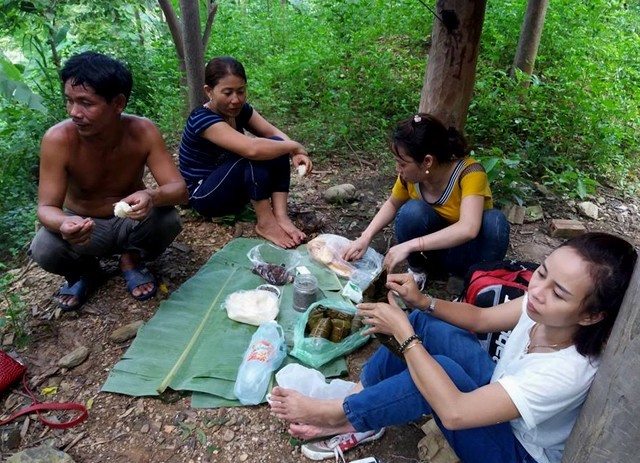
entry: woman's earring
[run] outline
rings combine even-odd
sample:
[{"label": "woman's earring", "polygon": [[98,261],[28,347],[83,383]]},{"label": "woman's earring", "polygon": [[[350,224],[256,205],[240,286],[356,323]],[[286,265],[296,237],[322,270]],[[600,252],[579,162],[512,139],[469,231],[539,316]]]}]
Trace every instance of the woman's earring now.
[{"label": "woman's earring", "polygon": [[425,174],[428,175],[429,175],[430,171],[427,169],[426,171],[425,169]]}]

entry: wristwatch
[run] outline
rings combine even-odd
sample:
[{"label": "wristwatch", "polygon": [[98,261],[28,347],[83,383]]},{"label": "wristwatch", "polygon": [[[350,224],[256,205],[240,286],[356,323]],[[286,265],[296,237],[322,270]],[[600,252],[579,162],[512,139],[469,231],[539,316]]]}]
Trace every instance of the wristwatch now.
[{"label": "wristwatch", "polygon": [[430,298],[430,302],[428,306],[424,309],[426,312],[430,314],[434,312],[436,308],[435,305],[435,299],[434,297],[430,295],[425,295]]}]

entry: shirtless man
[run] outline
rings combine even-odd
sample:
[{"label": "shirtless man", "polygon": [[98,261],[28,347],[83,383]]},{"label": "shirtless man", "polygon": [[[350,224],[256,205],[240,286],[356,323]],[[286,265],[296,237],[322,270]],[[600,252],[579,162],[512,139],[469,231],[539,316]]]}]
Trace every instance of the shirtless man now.
[{"label": "shirtless man", "polygon": [[[120,254],[120,265],[130,293],[136,300],[144,300],[156,295],[157,282],[145,265],[145,261],[153,260],[166,249],[182,229],[178,213],[173,206],[187,202],[186,185],[167,150],[159,129],[148,119],[123,113],[131,93],[132,77],[123,64],[109,57],[93,52],[86,52],[69,58],[61,72],[67,111],[70,118],[50,128],[44,136],[41,145],[38,216],[43,226],[32,242],[29,254],[44,270],[64,276],[66,280],[56,299],[56,304],[64,310],[78,310],[96,285],[101,274],[98,258]],[[132,207],[125,218],[114,217],[114,203],[124,201]],[[142,180],[145,167],[149,169],[158,184],[157,188],[146,188]]]}]

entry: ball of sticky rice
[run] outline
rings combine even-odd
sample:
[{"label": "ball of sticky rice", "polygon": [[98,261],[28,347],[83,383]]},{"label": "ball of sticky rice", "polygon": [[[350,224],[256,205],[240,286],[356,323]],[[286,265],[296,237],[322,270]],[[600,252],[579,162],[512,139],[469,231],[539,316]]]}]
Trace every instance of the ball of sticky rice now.
[{"label": "ball of sticky rice", "polygon": [[115,204],[114,209],[114,215],[120,218],[124,218],[128,215],[126,214],[131,211],[131,206],[127,203],[123,201],[120,201]]},{"label": "ball of sticky rice", "polygon": [[299,177],[303,177],[305,176],[307,172],[307,168],[304,164],[297,167],[297,173]]}]

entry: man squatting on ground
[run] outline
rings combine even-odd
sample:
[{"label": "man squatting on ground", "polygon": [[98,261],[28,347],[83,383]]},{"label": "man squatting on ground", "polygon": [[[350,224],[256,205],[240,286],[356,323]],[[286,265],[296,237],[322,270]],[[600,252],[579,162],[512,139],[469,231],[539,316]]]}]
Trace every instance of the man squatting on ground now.
[{"label": "man squatting on ground", "polygon": [[[101,273],[98,258],[120,254],[120,265],[130,294],[139,301],[155,296],[158,284],[145,265],[163,252],[182,229],[178,213],[173,206],[187,202],[187,192],[185,183],[174,164],[157,127],[148,119],[124,113],[132,88],[132,75],[123,64],[109,57],[93,52],[86,52],[69,58],[61,72],[67,112],[70,118],[51,127],[44,136],[41,145],[38,216],[43,226],[36,235],[30,247],[30,255],[45,270],[65,277],[66,282],[57,296],[56,304],[64,310],[77,310],[95,287]],[[114,204],[120,201],[128,203],[132,208],[124,218],[114,217]],[[158,184],[157,188],[145,188],[142,178],[146,166]]]}]

